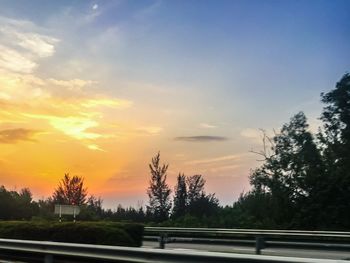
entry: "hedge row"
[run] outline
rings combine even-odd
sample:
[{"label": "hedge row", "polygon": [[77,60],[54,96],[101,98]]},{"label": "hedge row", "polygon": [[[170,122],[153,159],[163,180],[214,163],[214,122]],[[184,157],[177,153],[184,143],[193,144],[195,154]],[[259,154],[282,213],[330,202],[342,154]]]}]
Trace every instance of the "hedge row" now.
[{"label": "hedge row", "polygon": [[5,221],[0,223],[0,238],[33,240],[77,243],[109,245],[126,246],[141,246],[144,226],[140,224],[103,222],[83,222],[69,223],[47,222],[29,222]]}]

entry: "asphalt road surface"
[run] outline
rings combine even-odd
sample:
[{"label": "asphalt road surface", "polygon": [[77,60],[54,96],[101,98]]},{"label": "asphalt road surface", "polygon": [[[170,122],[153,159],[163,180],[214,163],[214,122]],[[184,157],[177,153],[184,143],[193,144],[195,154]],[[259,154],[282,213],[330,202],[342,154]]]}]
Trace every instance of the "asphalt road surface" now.
[{"label": "asphalt road surface", "polygon": [[[291,248],[266,248],[260,251],[262,255],[279,256],[301,257],[308,258],[347,260],[350,262],[350,251],[339,251],[320,249],[313,249]],[[165,249],[182,250],[191,250],[202,251],[221,252],[234,253],[255,254],[255,248],[253,247],[233,245],[199,244],[174,242],[176,243],[169,243],[165,245]],[[159,243],[154,241],[143,241],[143,247],[148,248],[159,248]]]}]

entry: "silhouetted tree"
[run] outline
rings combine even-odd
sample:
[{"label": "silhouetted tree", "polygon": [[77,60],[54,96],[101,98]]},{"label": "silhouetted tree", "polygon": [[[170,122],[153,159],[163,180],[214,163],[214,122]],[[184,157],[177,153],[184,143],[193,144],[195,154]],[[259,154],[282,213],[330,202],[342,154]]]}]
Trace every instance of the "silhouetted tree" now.
[{"label": "silhouetted tree", "polygon": [[114,212],[109,212],[110,214],[110,219],[120,221],[140,222],[144,222],[146,221],[145,214],[142,207],[138,208],[140,209],[135,209],[135,208],[130,206],[130,207],[125,208],[121,205],[119,204],[116,211]]},{"label": "silhouetted tree", "polygon": [[326,105],[323,110],[321,118],[323,122],[323,129],[319,134],[323,158],[325,165],[325,171],[326,177],[323,181],[323,186],[320,192],[318,201],[322,203],[323,209],[321,214],[322,222],[325,226],[337,225],[338,228],[342,229],[350,227],[350,172],[350,73],[343,76],[334,89],[327,93],[321,93],[322,102]]},{"label": "silhouetted tree", "polygon": [[175,194],[173,204],[173,210],[172,215],[174,218],[186,215],[187,209],[188,200],[187,193],[186,178],[184,174],[179,174],[177,178],[177,184],[175,187],[174,192]]},{"label": "silhouetted tree", "polygon": [[0,219],[2,220],[6,220],[13,219],[14,211],[16,209],[15,207],[14,200],[10,192],[6,190],[7,189],[3,186],[1,186],[0,189]]},{"label": "silhouetted tree", "polygon": [[201,196],[204,191],[205,180],[203,179],[202,175],[194,175],[189,177],[188,177],[186,181],[187,181],[188,195],[188,203],[190,204],[201,197]]},{"label": "silhouetted tree", "polygon": [[187,207],[188,212],[190,215],[195,216],[199,218],[204,217],[209,217],[214,215],[218,212],[219,208],[219,201],[215,196],[215,194],[205,194],[203,191],[200,196],[188,204],[188,209]]},{"label": "silhouetted tree", "polygon": [[94,197],[96,196],[91,195],[87,200],[86,204],[82,206],[81,207],[79,215],[79,220],[91,220],[89,221],[101,220],[103,216],[103,211],[102,204],[103,200],[99,197],[99,198]]},{"label": "silhouetted tree", "polygon": [[154,157],[149,165],[151,176],[147,193],[149,197],[149,204],[147,207],[147,214],[151,215],[155,220],[160,222],[165,220],[168,218],[171,207],[170,195],[171,191],[167,183],[166,184],[168,164],[160,165],[160,153],[159,153]]},{"label": "silhouetted tree", "polygon": [[32,218],[37,212],[38,207],[36,203],[32,199],[32,194],[28,188],[22,188],[19,192],[15,191],[8,191],[4,186],[0,186],[0,220],[28,220]]},{"label": "silhouetted tree", "polygon": [[282,127],[280,134],[275,135],[272,140],[272,154],[269,156],[265,156],[264,164],[260,167],[254,170],[250,177],[251,183],[254,188],[252,193],[260,194],[264,193],[270,193],[270,201],[272,206],[271,215],[277,225],[287,224],[284,226],[289,227],[295,217],[304,207],[306,200],[310,198],[310,195],[315,194],[314,188],[317,187],[318,180],[321,180],[323,174],[321,156],[312,135],[308,130],[308,125],[304,114],[301,112],[291,118],[290,122]]},{"label": "silhouetted tree", "polygon": [[[270,229],[281,228],[281,226],[275,223],[272,211],[274,207],[272,203],[272,196],[271,192],[261,191],[254,189],[247,193],[241,194],[239,198],[234,204],[230,211],[231,217],[225,223],[227,227],[231,227],[250,228],[268,228]],[[226,208],[226,213],[230,209]]]},{"label": "silhouetted tree", "polygon": [[34,201],[33,203],[32,194],[29,188],[24,188],[19,191],[19,193],[15,192],[13,192],[13,196],[15,200],[17,208],[18,214],[17,213],[17,218],[24,219],[30,219],[37,211],[37,205]]},{"label": "silhouetted tree", "polygon": [[54,202],[52,198],[53,197],[50,197],[46,199],[42,199],[38,200],[38,216],[45,219],[50,219],[54,218]]},{"label": "silhouetted tree", "polygon": [[205,184],[206,182],[202,175],[197,175],[189,176],[186,181],[188,192],[187,194],[188,198],[187,207],[187,211],[190,215],[198,217],[204,217],[202,216],[208,217],[214,215],[218,211],[219,207],[219,202],[215,195],[216,194],[205,194]]},{"label": "silhouetted tree", "polygon": [[54,202],[58,204],[77,205],[82,205],[86,203],[87,190],[84,186],[84,181],[83,177],[78,176],[74,176],[72,177],[67,173],[61,181],[58,186],[55,190],[52,197]]},{"label": "silhouetted tree", "polygon": [[87,207],[92,210],[93,210],[96,215],[100,217],[102,214],[103,210],[102,205],[103,201],[100,196],[98,198],[92,195],[88,198],[87,203]]}]

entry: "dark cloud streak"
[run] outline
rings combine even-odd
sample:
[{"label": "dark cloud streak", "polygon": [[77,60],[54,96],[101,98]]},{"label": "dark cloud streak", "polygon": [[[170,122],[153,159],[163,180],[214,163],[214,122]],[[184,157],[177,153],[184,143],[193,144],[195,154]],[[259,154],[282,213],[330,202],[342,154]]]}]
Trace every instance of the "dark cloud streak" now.
[{"label": "dark cloud streak", "polygon": [[194,142],[204,142],[221,141],[225,141],[229,139],[227,137],[219,136],[211,136],[205,135],[203,136],[191,136],[175,137],[174,140],[177,141]]},{"label": "dark cloud streak", "polygon": [[18,128],[14,129],[10,129],[0,130],[0,143],[7,144],[12,144],[16,143],[20,141],[36,141],[32,138],[37,132],[38,131],[27,129],[21,128]]}]

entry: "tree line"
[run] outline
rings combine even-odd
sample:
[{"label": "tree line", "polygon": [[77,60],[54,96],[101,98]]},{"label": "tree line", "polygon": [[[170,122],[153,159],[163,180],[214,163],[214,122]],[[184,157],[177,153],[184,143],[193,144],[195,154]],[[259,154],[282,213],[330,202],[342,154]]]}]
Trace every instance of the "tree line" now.
[{"label": "tree line", "polygon": [[[87,188],[84,185],[84,178],[79,176],[72,176],[65,174],[51,196],[45,199],[41,199],[37,201],[33,200],[32,193],[28,188],[24,188],[19,191],[9,191],[3,186],[0,187],[0,220],[20,220],[41,219],[52,220],[58,217],[54,215],[54,206],[58,204],[65,205],[76,205],[80,207],[79,220],[103,220],[160,223],[170,219],[170,214],[172,219],[180,217],[188,213],[193,216],[197,216],[213,214],[219,207],[219,200],[212,194],[207,195],[204,188],[205,184],[204,178],[200,175],[194,175],[189,177],[179,174],[178,179],[178,183],[175,189],[176,193],[174,199],[174,204],[173,209],[170,197],[171,192],[166,182],[166,172],[168,165],[159,166],[160,154],[158,153],[152,160],[150,185],[147,191],[149,196],[149,203],[145,210],[143,206],[137,208],[131,207],[124,207],[119,204],[115,210],[109,209],[104,209],[102,205],[103,200],[92,195],[88,196]],[[64,216],[68,221],[72,216]]]},{"label": "tree line", "polygon": [[167,174],[168,164],[161,164],[159,153],[154,156],[149,164],[150,174],[149,186],[147,192],[149,199],[146,209],[120,206],[115,210],[103,209],[101,199],[87,194],[83,178],[66,174],[50,198],[33,202],[30,190],[26,188],[19,191],[8,191],[4,187],[0,187],[0,219],[11,219],[50,218],[55,203],[79,204],[82,208],[81,220],[121,220],[180,226],[209,227],[225,227],[307,229],[329,229],[350,230],[350,75],[347,73],[342,77],[333,90],[321,94],[321,101],[324,105],[320,118],[322,123],[317,132],[312,133],[304,113],[300,112],[295,115],[272,136],[263,133],[262,150],[255,153],[261,157],[261,165],[250,172],[251,191],[241,194],[238,200],[229,206],[222,207],[214,194],[205,193],[205,179],[201,174],[187,176],[180,172],[177,178],[177,183],[173,191],[167,183]]},{"label": "tree line", "polygon": [[160,164],[160,152],[153,159],[149,165],[151,177],[147,191],[149,199],[149,203],[146,211],[149,218],[154,222],[163,222],[169,219],[178,219],[187,215],[198,218],[204,216],[212,216],[219,210],[219,201],[215,196],[215,194],[206,194],[205,189],[205,180],[201,174],[193,175],[188,177],[180,173],[177,177],[177,183],[174,189],[174,194],[173,201],[171,201],[171,190],[167,183],[166,184],[168,164]]},{"label": "tree line", "polygon": [[[54,214],[54,206],[58,204],[67,205],[76,205],[80,207],[80,213],[78,217],[79,220],[94,221],[101,220],[124,221],[145,222],[146,215],[142,207],[138,209],[131,207],[125,208],[119,205],[116,210],[106,209],[102,207],[103,200],[92,195],[88,195],[87,189],[84,185],[84,178],[80,176],[70,176],[67,172],[61,180],[51,196],[45,199],[33,200],[32,193],[28,188],[24,188],[19,191],[12,190],[8,190],[3,186],[0,187],[0,220],[28,220],[32,219],[37,220],[57,220],[57,215]],[[72,220],[71,216],[62,216],[66,220]]]},{"label": "tree line", "polygon": [[315,134],[311,133],[305,115],[301,112],[292,117],[289,123],[284,125],[279,134],[268,140],[269,152],[266,147],[261,153],[264,161],[262,165],[251,173],[250,178],[252,190],[240,198],[239,203],[247,214],[251,215],[254,221],[260,222],[265,225],[289,228],[326,229],[350,229],[350,111],[350,75],[346,73],[330,92],[321,94],[321,101],[324,105],[320,118],[322,125]]},{"label": "tree line", "polygon": [[[200,175],[187,178],[183,175],[178,175],[178,183],[175,190],[174,207],[170,219],[174,225],[182,218],[182,224],[186,224],[186,216],[195,216],[195,220],[189,221],[206,226],[248,227],[269,228],[328,229],[350,229],[350,76],[347,72],[331,91],[321,94],[321,101],[324,105],[320,118],[322,125],[315,134],[311,132],[305,114],[300,112],[293,116],[280,130],[270,137],[263,131],[263,150],[255,153],[261,157],[262,164],[252,171],[249,178],[252,188],[249,192],[241,194],[240,198],[231,206],[219,207],[215,195],[196,194],[193,200],[193,186],[201,185]],[[163,174],[167,167],[163,165],[161,169],[152,169],[152,178],[149,196],[161,200],[163,196],[164,201],[156,203],[160,208],[162,203],[164,209],[149,207],[158,218],[165,220],[164,212],[169,210],[164,198],[170,190],[166,188],[165,177],[158,175],[158,181],[154,174]],[[153,182],[162,182],[157,186],[167,191],[154,191]],[[155,158],[152,162],[153,167],[157,168],[159,159]]]}]

